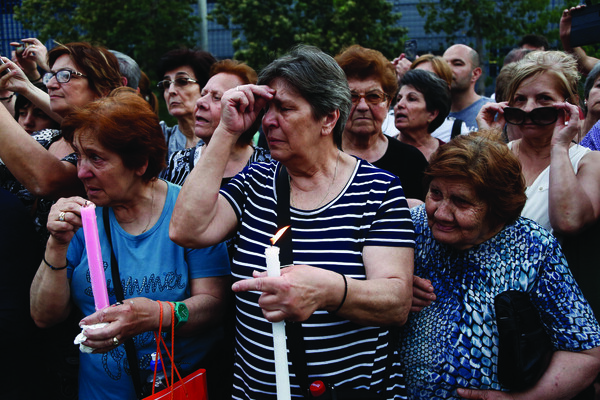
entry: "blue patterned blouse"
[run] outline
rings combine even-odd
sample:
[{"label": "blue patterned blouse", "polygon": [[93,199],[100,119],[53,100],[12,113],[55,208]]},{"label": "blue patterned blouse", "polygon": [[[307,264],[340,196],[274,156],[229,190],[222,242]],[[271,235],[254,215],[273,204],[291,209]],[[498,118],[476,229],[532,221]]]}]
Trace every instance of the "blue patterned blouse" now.
[{"label": "blue patterned blouse", "polygon": [[437,242],[428,226],[424,205],[411,210],[415,231],[415,275],[431,280],[438,299],[423,311],[411,314],[400,338],[400,353],[405,368],[409,399],[458,399],[456,389],[460,387],[500,390],[505,390],[497,380],[498,334],[495,321],[494,298],[498,293],[511,289],[529,292],[532,302],[538,310],[555,349],[576,352],[600,346],[600,328],[588,304],[574,280],[558,243],[554,237],[536,223],[528,219],[520,218],[487,241],[462,252]]}]

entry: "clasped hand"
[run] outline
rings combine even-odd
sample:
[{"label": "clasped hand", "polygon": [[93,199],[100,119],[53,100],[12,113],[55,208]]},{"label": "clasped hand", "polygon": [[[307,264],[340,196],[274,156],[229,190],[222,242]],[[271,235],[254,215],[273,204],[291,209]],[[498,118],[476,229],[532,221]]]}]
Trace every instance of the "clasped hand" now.
[{"label": "clasped hand", "polygon": [[225,92],[221,100],[221,118],[219,127],[237,137],[249,129],[254,122],[259,116],[262,111],[274,97],[276,91],[265,85],[254,85],[250,84],[236,87]]},{"label": "clasped hand", "polygon": [[86,317],[80,321],[80,326],[93,325],[101,323],[108,323],[108,325],[102,328],[86,330],[85,334],[87,338],[83,344],[94,349],[93,353],[105,353],[115,348],[130,338],[144,332],[156,330],[158,327],[159,304],[147,298],[138,297],[124,300],[123,304],[116,304],[98,311]]}]

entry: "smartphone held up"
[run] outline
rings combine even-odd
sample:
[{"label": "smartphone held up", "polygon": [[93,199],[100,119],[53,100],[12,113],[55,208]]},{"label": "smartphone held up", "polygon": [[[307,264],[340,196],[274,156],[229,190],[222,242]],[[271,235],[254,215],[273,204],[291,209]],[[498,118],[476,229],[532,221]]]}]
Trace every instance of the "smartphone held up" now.
[{"label": "smartphone held up", "polygon": [[[12,71],[8,68],[5,69],[5,70],[0,73],[0,76],[3,76]],[[0,64],[6,64],[2,59],[0,55]]]}]

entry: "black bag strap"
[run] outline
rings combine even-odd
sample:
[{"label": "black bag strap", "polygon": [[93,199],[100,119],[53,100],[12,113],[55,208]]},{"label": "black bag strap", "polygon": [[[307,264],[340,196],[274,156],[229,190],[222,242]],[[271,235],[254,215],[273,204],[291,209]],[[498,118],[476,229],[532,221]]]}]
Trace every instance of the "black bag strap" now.
[{"label": "black bag strap", "polygon": [[451,134],[451,139],[461,134],[461,129],[463,121],[464,120],[459,119],[455,119],[453,123]]},{"label": "black bag strap", "polygon": [[[113,250],[110,226],[108,208],[103,206],[103,219],[105,231],[111,248],[111,274],[116,298],[118,302],[123,302],[124,298],[124,293],[120,277],[117,259]],[[131,338],[126,340],[124,344],[130,369],[135,392],[138,399],[142,399],[143,397],[141,381],[137,355],[133,338]]]},{"label": "black bag strap", "polygon": [[[289,351],[290,360],[303,396],[306,399],[313,399],[310,390],[310,381],[308,377],[308,372],[305,343],[301,322],[286,321],[286,340]],[[278,229],[291,225],[291,220],[289,208],[290,202],[290,186],[289,175],[285,167],[282,164],[276,180],[277,202],[277,221]],[[282,265],[289,265],[293,264],[293,253],[291,229],[287,229],[277,242],[280,248],[280,259]],[[397,342],[399,335],[399,330],[391,326],[390,331],[389,349],[387,360],[387,367],[391,368],[393,361],[394,346]],[[388,380],[384,379],[384,388]]]}]

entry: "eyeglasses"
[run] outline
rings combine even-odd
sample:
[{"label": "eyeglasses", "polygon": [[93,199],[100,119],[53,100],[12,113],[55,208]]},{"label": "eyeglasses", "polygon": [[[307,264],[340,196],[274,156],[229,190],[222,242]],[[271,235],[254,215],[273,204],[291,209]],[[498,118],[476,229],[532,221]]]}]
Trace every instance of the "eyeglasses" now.
[{"label": "eyeglasses", "polygon": [[534,124],[543,126],[546,125],[550,125],[556,122],[558,118],[558,110],[553,107],[542,107],[534,109],[528,113],[519,108],[513,107],[504,107],[504,117],[507,123],[515,125],[523,125],[528,117]]},{"label": "eyeglasses", "polygon": [[360,94],[356,92],[351,92],[351,98],[352,104],[358,104],[363,97],[367,103],[372,104],[379,104],[387,100],[388,95],[381,91],[375,90],[364,94]]},{"label": "eyeglasses", "polygon": [[55,77],[57,82],[63,84],[69,82],[73,76],[78,77],[87,77],[87,76],[79,72],[66,69],[62,70],[55,72],[48,72],[43,75],[43,83],[47,86],[52,78]]},{"label": "eyeglasses", "polygon": [[157,87],[159,90],[164,91],[169,90],[169,89],[172,83],[176,86],[175,87],[179,88],[187,86],[190,82],[193,83],[198,83],[198,81],[188,77],[180,77],[173,80],[174,81],[168,80],[163,80],[158,82]]}]

